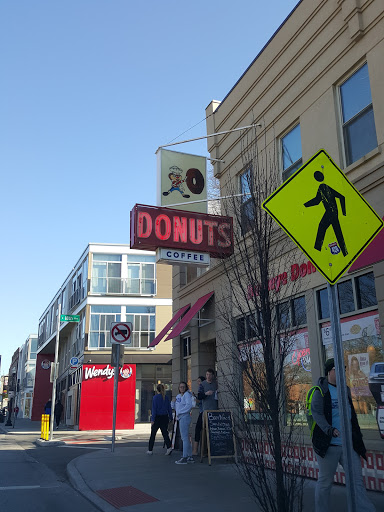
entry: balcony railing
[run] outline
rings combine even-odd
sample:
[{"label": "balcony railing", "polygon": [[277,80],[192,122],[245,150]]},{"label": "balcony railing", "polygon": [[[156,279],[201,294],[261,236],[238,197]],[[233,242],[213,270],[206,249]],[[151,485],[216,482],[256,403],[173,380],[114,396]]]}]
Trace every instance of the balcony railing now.
[{"label": "balcony railing", "polygon": [[113,277],[105,278],[99,278],[93,277],[91,280],[91,293],[117,295],[143,295],[152,296],[156,295],[157,283],[157,279],[143,279],[117,278]]}]

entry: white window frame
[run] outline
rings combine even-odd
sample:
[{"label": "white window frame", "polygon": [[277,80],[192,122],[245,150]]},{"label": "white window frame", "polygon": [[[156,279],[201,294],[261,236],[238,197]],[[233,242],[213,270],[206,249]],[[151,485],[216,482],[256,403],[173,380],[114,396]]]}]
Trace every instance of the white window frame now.
[{"label": "white window frame", "polygon": [[[350,74],[339,83],[337,84],[336,89],[337,98],[338,106],[339,128],[340,136],[342,143],[342,160],[344,169],[345,168],[353,164],[360,159],[356,159],[354,162],[347,163],[347,147],[345,137],[344,135],[345,127],[350,124],[365,112],[372,108],[374,114],[373,108],[372,91],[371,92],[371,103],[367,105],[350,119],[344,123],[342,105],[342,98],[341,87],[361,69],[367,64],[369,84],[371,88],[371,84],[369,70],[367,60],[354,68]],[[377,144],[377,134],[376,125],[375,123],[376,142]]]},{"label": "white window frame", "polygon": [[[156,262],[141,262],[127,261],[127,274],[128,272],[128,266],[139,266],[139,278],[129,278],[127,277],[126,281],[126,285],[124,289],[125,294],[130,295],[141,295],[152,296],[156,295],[157,289],[156,291],[157,286],[156,273]],[[143,265],[153,265],[153,279],[143,278]],[[153,281],[154,289],[154,293],[143,293],[143,281]],[[135,280],[139,281],[139,291],[136,293],[129,290],[128,285],[131,280],[135,281]]]},{"label": "white window frame", "polygon": [[[292,126],[281,136],[279,140],[280,156],[280,163],[282,182],[286,181],[290,177],[291,173],[295,172],[299,168],[300,168],[303,162],[302,146],[301,139],[301,124],[299,120]],[[288,136],[288,135],[299,126],[300,128],[300,135],[301,155],[300,159],[299,159],[294,162],[288,167],[284,170],[284,163],[283,152],[284,154],[283,145],[283,139]],[[290,170],[290,174],[285,177],[285,176]]]}]

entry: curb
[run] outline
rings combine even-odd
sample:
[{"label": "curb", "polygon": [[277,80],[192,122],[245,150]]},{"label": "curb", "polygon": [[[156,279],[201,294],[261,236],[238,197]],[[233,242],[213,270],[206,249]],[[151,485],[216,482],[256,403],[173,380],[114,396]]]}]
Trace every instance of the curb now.
[{"label": "curb", "polygon": [[45,447],[51,446],[49,447],[56,446],[65,445],[65,442],[63,441],[48,441],[40,439],[38,439],[33,442],[38,446]]},{"label": "curb", "polygon": [[76,460],[82,456],[80,456],[70,461],[66,468],[66,472],[70,483],[74,489],[75,489],[83,496],[100,510],[103,512],[116,512],[117,509],[98,496],[86,483],[76,466]]}]

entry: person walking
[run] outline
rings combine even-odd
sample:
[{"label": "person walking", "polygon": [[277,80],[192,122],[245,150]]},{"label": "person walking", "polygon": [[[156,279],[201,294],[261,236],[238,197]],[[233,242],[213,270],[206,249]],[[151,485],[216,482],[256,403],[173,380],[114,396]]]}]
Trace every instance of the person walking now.
[{"label": "person walking", "polygon": [[50,398],[45,405],[44,408],[44,413],[50,415],[51,413],[52,406],[52,402]]},{"label": "person walking", "polygon": [[60,428],[59,427],[60,422],[62,413],[63,411],[63,406],[60,400],[57,400],[54,410],[54,414],[56,425],[56,429]]},{"label": "person walking", "polygon": [[147,454],[152,456],[153,452],[153,448],[157,431],[160,428],[165,443],[167,448],[165,455],[170,455],[172,451],[172,448],[168,433],[168,422],[172,420],[172,411],[169,398],[165,394],[165,389],[163,384],[157,384],[157,394],[153,397],[152,404],[151,427],[151,436],[150,436]]},{"label": "person walking", "polygon": [[180,382],[179,387],[179,393],[176,398],[175,406],[176,412],[176,418],[178,419],[180,428],[180,433],[183,445],[183,456],[178,460],[174,462],[177,464],[195,463],[194,459],[192,456],[192,448],[189,436],[189,428],[191,421],[191,410],[193,406],[192,399],[192,395],[188,389],[188,386],[186,382]]},{"label": "person walking", "polygon": [[[311,406],[312,415],[316,424],[313,431],[312,441],[319,467],[319,475],[315,490],[315,502],[316,512],[328,512],[330,508],[330,496],[335,472],[339,462],[344,468],[344,455],[342,449],[342,434],[336,382],[336,372],[333,358],[327,360],[324,368],[326,377],[321,377],[318,382],[319,389],[314,390]],[[353,485],[356,490],[356,505],[358,512],[374,512],[375,508],[369,499],[362,478],[360,455],[366,460],[366,451],[352,400],[350,391],[348,387],[348,415],[351,422],[353,448],[352,459]]]},{"label": "person walking", "polygon": [[[195,429],[195,433],[193,447],[193,451],[192,455],[198,455],[198,449],[201,436],[202,424],[203,404],[202,400],[198,400],[199,414],[196,424]],[[199,376],[197,380],[198,389],[199,391],[200,385],[201,383],[206,380],[204,376]],[[198,398],[194,393],[193,392],[193,397]]]}]

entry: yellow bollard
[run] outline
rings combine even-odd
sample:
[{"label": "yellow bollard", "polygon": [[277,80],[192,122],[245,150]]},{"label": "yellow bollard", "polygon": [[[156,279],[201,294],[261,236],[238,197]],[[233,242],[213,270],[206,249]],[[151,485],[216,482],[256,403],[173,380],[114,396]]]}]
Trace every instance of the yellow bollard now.
[{"label": "yellow bollard", "polygon": [[45,425],[45,440],[49,441],[50,425],[50,415],[46,414]]},{"label": "yellow bollard", "polygon": [[50,415],[44,414],[42,415],[41,426],[41,439],[46,440],[50,439],[49,438],[49,423]]}]

